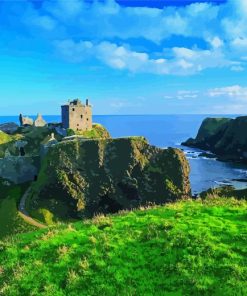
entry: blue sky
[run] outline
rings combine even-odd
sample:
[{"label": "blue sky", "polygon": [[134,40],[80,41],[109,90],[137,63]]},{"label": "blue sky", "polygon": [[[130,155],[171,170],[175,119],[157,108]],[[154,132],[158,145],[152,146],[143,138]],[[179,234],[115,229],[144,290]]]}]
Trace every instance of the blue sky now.
[{"label": "blue sky", "polygon": [[175,0],[149,0],[144,1],[118,0],[95,1],[91,0],[54,0],[32,1],[24,0],[12,1],[2,0],[0,6],[0,115],[33,114],[40,112],[44,114],[59,114],[61,104],[72,98],[90,99],[94,107],[94,114],[243,114],[247,108],[247,0],[209,1]]}]

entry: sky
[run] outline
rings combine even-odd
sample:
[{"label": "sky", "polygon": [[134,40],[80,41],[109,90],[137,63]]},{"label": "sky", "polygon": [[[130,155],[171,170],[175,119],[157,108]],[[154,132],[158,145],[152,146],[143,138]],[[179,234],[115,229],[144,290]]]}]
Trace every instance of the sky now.
[{"label": "sky", "polygon": [[23,114],[30,115],[40,113],[47,115],[60,114],[60,105],[71,99],[78,98],[84,100],[89,99],[94,108],[94,114],[242,114],[247,112],[247,0],[216,0],[212,1],[178,0],[44,0],[40,1],[22,0],[0,0],[0,116]]}]

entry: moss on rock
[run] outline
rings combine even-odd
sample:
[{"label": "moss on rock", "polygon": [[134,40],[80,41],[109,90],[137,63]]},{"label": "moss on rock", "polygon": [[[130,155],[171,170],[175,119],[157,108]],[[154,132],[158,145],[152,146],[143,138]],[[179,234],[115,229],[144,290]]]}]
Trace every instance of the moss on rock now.
[{"label": "moss on rock", "polygon": [[54,199],[66,201],[71,217],[80,215],[85,216],[90,216],[98,212],[115,212],[119,210],[132,208],[152,202],[159,204],[190,196],[189,169],[189,165],[182,151],[170,148],[165,150],[149,145],[147,141],[142,137],[133,137],[131,138],[109,139],[97,139],[92,140],[78,139],[62,142],[51,148],[43,161],[42,167],[37,181],[33,186],[34,198],[29,207],[33,209],[39,207],[39,201],[45,199]]},{"label": "moss on rock", "polygon": [[218,156],[221,160],[231,160],[236,161],[247,162],[247,135],[246,131],[247,127],[247,116],[242,116],[235,119],[221,118],[217,119],[213,118],[208,118],[204,120],[201,126],[197,136],[195,139],[189,139],[182,144],[186,146],[194,147],[206,150],[209,150]]},{"label": "moss on rock", "polygon": [[78,135],[82,136],[86,138],[94,139],[101,138],[106,139],[111,137],[109,133],[106,128],[101,125],[102,124],[95,124],[97,123],[93,124],[93,128],[91,130],[85,131],[76,131],[72,129],[67,129],[67,135],[69,136]]}]

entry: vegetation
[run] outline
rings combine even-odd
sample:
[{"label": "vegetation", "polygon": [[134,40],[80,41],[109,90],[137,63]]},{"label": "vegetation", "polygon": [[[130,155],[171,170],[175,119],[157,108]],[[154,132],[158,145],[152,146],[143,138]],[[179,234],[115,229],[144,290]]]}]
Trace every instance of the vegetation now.
[{"label": "vegetation", "polygon": [[35,229],[22,220],[18,214],[18,210],[17,206],[22,195],[25,191],[27,187],[27,184],[21,185],[22,186],[8,184],[8,181],[4,181],[0,180],[0,239],[7,236],[12,234],[30,231]]},{"label": "vegetation", "polygon": [[9,135],[1,131],[0,132],[0,158],[3,158],[5,156],[5,152],[8,148],[10,152],[18,155],[19,151],[18,153],[17,150],[14,144],[17,140],[21,139],[21,135],[18,134],[14,135]]},{"label": "vegetation", "polygon": [[234,119],[224,118],[207,118],[203,121],[198,133],[197,137],[194,139],[190,138],[182,145],[194,147],[210,151],[217,155],[220,160],[227,161],[236,161],[244,163],[247,163],[247,144],[247,136],[246,132],[247,124],[247,116],[242,116]]},{"label": "vegetation", "polygon": [[54,133],[57,140],[61,140],[62,138],[56,131],[55,129],[51,129],[47,126],[43,127],[39,127],[29,126],[27,127],[23,127],[19,128],[18,132],[22,135],[22,140],[27,142],[27,144],[25,147],[25,151],[27,155],[39,155],[40,151],[40,146],[44,139],[51,135],[51,133]]},{"label": "vegetation", "polygon": [[242,189],[238,190],[236,189],[232,186],[220,186],[222,187],[207,189],[209,190],[200,193],[200,197],[204,199],[210,197],[216,196],[221,197],[233,197],[233,196],[237,199],[246,199],[247,201],[247,189]]},{"label": "vegetation", "polygon": [[[28,200],[27,209],[36,219],[41,214],[36,212],[41,208],[50,212],[53,216],[53,221],[63,221],[71,218],[90,217],[98,212],[113,213],[123,209],[134,208],[140,205],[144,205],[150,202],[154,202],[158,204],[190,196],[189,169],[188,163],[183,153],[177,149],[160,149],[152,146],[142,137],[130,137],[132,138],[109,139],[76,139],[62,142],[50,148],[42,163],[40,172],[37,181],[33,183]],[[66,208],[62,213],[57,211],[58,206],[51,206],[54,204],[60,205],[65,204]],[[42,221],[47,220],[43,214]]]},{"label": "vegetation", "polygon": [[188,201],[182,201],[164,206],[159,206],[108,216],[99,215],[92,219],[84,221],[14,237],[0,243],[0,294],[5,295],[108,295],[225,295],[247,295],[247,235],[246,231],[247,223],[246,216],[247,202],[236,200],[232,198],[208,198],[204,200]]},{"label": "vegetation", "polygon": [[206,118],[202,123],[197,135],[196,139],[199,140],[203,140],[211,136],[212,136],[225,126],[232,120],[228,118]]},{"label": "vegetation", "polygon": [[61,140],[63,138],[58,134],[57,134],[55,129],[51,129],[47,127],[40,127],[29,126],[25,127],[21,127],[17,130],[15,134],[11,135],[6,134],[0,131],[0,158],[4,156],[7,148],[12,155],[17,156],[21,153],[20,152],[16,144],[16,141],[21,141],[26,144],[24,146],[25,155],[30,156],[34,156],[39,155],[40,151],[40,146],[43,141],[46,137],[51,135],[51,133],[54,133],[57,140]]},{"label": "vegetation", "polygon": [[0,132],[0,144],[4,144],[10,142],[12,140],[11,136],[1,131]]},{"label": "vegetation", "polygon": [[91,130],[87,131],[76,131],[72,129],[67,129],[67,133],[69,137],[70,136],[77,135],[82,136],[86,138],[95,139],[104,138],[102,139],[107,139],[111,137],[109,133],[105,127],[104,127],[100,124],[93,124],[93,128]]}]

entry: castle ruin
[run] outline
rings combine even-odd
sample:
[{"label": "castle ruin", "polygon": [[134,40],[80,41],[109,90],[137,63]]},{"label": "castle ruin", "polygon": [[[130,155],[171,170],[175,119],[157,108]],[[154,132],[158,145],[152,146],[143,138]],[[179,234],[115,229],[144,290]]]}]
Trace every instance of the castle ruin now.
[{"label": "castle ruin", "polygon": [[62,124],[63,128],[67,129],[69,128],[78,131],[84,131],[91,130],[92,128],[92,106],[90,105],[88,100],[86,100],[86,104],[82,104],[82,103],[79,99],[75,99],[75,100],[69,102],[68,104],[61,106],[62,110]]},{"label": "castle ruin", "polygon": [[46,121],[43,118],[41,114],[38,114],[36,119],[35,120],[31,119],[33,118],[25,117],[21,114],[19,116],[20,126],[28,126],[43,127],[47,125]]}]

